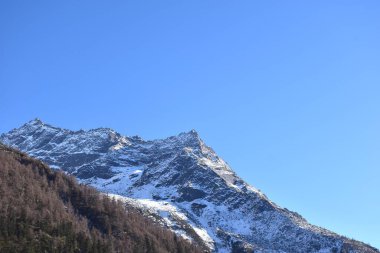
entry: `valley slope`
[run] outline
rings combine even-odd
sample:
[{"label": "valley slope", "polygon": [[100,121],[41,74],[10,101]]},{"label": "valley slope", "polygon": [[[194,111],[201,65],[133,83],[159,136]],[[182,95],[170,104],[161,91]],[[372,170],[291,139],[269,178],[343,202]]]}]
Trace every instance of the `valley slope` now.
[{"label": "valley slope", "polygon": [[200,253],[201,249],[181,238],[144,216],[139,209],[113,200],[91,187],[78,184],[74,177],[65,174],[61,171],[53,171],[44,163],[16,150],[6,147],[0,143],[0,252],[5,253],[33,252],[66,253],[106,253],[149,252],[154,253],[179,252]]}]

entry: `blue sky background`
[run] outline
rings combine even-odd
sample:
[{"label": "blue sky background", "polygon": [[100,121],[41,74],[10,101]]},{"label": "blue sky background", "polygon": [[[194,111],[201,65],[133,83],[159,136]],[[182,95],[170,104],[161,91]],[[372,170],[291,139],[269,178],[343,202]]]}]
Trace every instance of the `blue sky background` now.
[{"label": "blue sky background", "polygon": [[369,1],[221,1],[12,1],[0,1],[0,132],[6,132],[38,116],[47,123],[76,130],[107,126],[127,135],[139,135],[146,139],[162,138],[195,128],[207,144],[213,147],[245,180],[263,191],[270,198],[280,205],[298,212],[313,223],[380,248],[380,36],[380,1]]}]

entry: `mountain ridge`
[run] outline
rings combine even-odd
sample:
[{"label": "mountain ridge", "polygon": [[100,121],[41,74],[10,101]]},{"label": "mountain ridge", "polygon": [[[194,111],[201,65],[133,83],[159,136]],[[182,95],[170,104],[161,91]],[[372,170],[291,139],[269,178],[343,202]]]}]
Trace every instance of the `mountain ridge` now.
[{"label": "mountain ridge", "polygon": [[[198,133],[194,130],[166,138],[146,141],[139,137],[124,136],[109,128],[74,131],[54,127],[35,119],[18,128],[0,136],[0,140],[45,161],[53,167],[60,168],[75,176],[83,183],[94,186],[100,190],[138,200],[136,205],[140,205],[139,200],[150,200],[143,203],[147,209],[159,203],[157,214],[163,216],[164,222],[180,235],[185,233],[173,216],[178,215],[183,217],[182,223],[186,223],[196,231],[208,238],[205,242],[211,251],[228,252],[238,249],[245,252],[298,252],[379,252],[376,249],[338,235],[330,231],[310,224],[299,214],[280,207],[267,198],[263,193],[246,183],[234,173],[227,163],[202,141]],[[173,207],[172,211],[161,210],[165,204]]]}]

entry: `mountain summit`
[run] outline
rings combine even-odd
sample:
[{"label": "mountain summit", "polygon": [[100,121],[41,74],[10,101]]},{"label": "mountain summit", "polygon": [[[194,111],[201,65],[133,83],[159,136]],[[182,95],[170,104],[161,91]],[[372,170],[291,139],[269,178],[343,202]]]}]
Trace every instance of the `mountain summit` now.
[{"label": "mountain summit", "polygon": [[137,137],[127,137],[107,128],[101,128],[85,131],[72,131],[51,126],[36,119],[1,136],[0,141],[25,152],[48,163],[51,167],[59,168],[77,177],[82,183],[91,185],[104,192],[142,209],[149,216],[160,221],[164,225],[183,237],[204,245],[209,251],[222,252],[287,252],[291,253],[320,252],[363,252],[374,253],[379,251],[371,246],[349,239],[322,228],[310,224],[298,214],[280,207],[271,201],[262,193],[239,178],[223,159],[204,143],[195,130],[164,139],[147,141]]}]

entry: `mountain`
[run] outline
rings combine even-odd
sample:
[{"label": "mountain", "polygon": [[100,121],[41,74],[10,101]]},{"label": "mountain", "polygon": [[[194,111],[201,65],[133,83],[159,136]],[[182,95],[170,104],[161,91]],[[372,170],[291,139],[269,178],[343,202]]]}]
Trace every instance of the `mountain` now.
[{"label": "mountain", "polygon": [[126,209],[123,203],[110,198],[91,187],[78,184],[74,177],[66,175],[59,171],[53,171],[45,164],[24,154],[0,144],[0,252],[4,253],[33,252],[65,253],[78,252],[82,253],[143,252],[153,252],[160,253],[171,252],[175,253],[180,252],[198,253],[202,252],[187,241],[176,236],[171,232],[162,228],[159,224],[153,223],[138,210],[130,206]]},{"label": "mountain", "polygon": [[298,214],[280,207],[271,201],[262,193],[239,178],[223,159],[204,143],[195,130],[164,139],[147,141],[137,136],[130,137],[122,135],[109,128],[101,128],[85,131],[73,131],[51,126],[37,119],[0,136],[0,141],[19,149],[47,163],[54,168],[59,168],[76,177],[81,183],[90,185],[129,205],[139,208],[149,217],[172,229],[177,234],[192,241],[202,244],[211,251],[220,252],[287,252],[291,253],[320,252],[363,252],[374,253],[379,251],[371,246],[344,237],[322,228],[310,224]]}]

